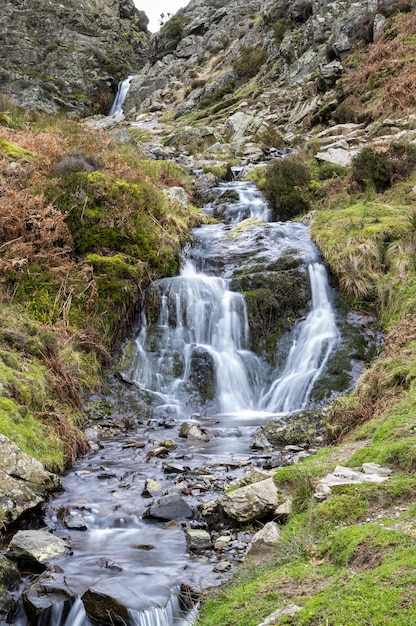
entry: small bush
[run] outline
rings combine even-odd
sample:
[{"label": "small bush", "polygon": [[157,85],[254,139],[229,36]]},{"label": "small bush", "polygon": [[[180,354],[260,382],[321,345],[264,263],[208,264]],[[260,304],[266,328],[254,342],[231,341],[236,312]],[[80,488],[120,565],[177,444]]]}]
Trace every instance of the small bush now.
[{"label": "small bush", "polygon": [[232,63],[233,68],[238,79],[242,81],[251,78],[257,74],[267,57],[267,53],[263,50],[259,48],[252,48],[248,46],[242,46],[242,47],[238,56]]},{"label": "small bush", "polygon": [[380,193],[384,191],[391,185],[392,179],[392,167],[387,155],[379,152],[369,147],[365,147],[353,158],[351,174],[353,182],[357,184],[359,188],[363,191],[369,187],[374,187],[376,191]]},{"label": "small bush", "polygon": [[274,215],[274,220],[289,220],[307,211],[309,207],[309,201],[307,195],[307,190],[310,180],[310,170],[306,163],[298,156],[295,156],[284,159],[275,161],[267,168],[265,181],[262,187],[263,192],[270,204]]}]

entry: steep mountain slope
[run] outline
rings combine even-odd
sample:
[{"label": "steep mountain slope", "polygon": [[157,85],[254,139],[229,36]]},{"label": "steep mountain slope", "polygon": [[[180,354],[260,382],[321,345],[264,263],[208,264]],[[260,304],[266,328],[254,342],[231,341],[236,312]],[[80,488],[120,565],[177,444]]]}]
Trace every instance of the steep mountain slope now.
[{"label": "steep mountain slope", "polygon": [[68,0],[63,3],[46,0],[37,0],[36,4],[26,0],[1,0],[0,7],[2,22],[0,29],[0,79],[1,91],[27,110],[54,113],[61,111],[78,116],[99,112],[107,112],[112,101],[112,91],[117,81],[140,66],[140,58],[147,44],[147,17],[137,10],[131,0]]}]

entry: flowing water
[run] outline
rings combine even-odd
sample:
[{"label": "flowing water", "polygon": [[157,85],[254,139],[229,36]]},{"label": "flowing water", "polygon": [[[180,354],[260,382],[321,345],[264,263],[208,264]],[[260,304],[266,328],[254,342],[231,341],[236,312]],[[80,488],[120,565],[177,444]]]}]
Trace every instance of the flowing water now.
[{"label": "flowing water", "polygon": [[119,82],[118,87],[117,93],[108,115],[111,116],[115,116],[119,119],[124,117],[123,105],[128,93],[132,79],[136,76],[133,74],[128,76],[125,80]]},{"label": "flowing water", "polygon": [[[225,576],[214,571],[217,556],[188,554],[181,524],[168,524],[142,516],[151,501],[143,492],[146,479],[155,479],[172,491],[183,489],[180,476],[186,470],[188,504],[194,506],[198,500],[213,498],[213,488],[250,464],[256,464],[256,454],[249,445],[258,427],[269,418],[309,407],[312,390],[339,338],[326,271],[303,223],[270,223],[268,206],[254,184],[236,182],[220,185],[206,211],[213,215],[221,213],[224,223],[204,226],[194,231],[194,244],[184,251],[180,276],[159,280],[149,292],[140,332],[130,346],[135,354],[122,375],[129,384],[119,383],[118,392],[110,391],[105,399],[112,415],[108,429],[101,429],[98,442],[63,480],[64,490],[47,508],[46,521],[55,533],[69,540],[73,554],[59,562],[59,568],[48,574],[55,587],[75,596],[69,602],[61,595],[52,608],[40,614],[37,624],[45,626],[86,626],[108,622],[89,620],[80,596],[97,594],[100,599],[111,597],[120,608],[121,622],[143,626],[178,626],[192,620],[177,597],[179,588],[199,589],[221,583]],[[247,306],[242,294],[230,288],[242,267],[268,267],[287,254],[300,259],[310,294],[308,309],[286,337],[286,359],[280,368],[272,367],[251,350]],[[203,424],[215,434],[207,441],[190,442],[178,436],[179,426],[185,421]],[[177,447],[169,456],[173,469],[151,451],[167,438],[173,439]],[[144,400],[148,413],[139,418],[133,404],[136,396]],[[22,614],[13,623],[25,626],[28,619]]]}]

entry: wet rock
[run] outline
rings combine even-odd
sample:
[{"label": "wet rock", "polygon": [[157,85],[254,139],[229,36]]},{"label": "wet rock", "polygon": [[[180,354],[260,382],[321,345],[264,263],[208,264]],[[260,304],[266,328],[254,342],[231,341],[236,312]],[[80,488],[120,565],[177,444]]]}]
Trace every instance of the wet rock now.
[{"label": "wet rock", "polygon": [[154,496],[162,490],[162,484],[150,478],[146,479],[144,488],[141,495],[144,497],[149,498]]},{"label": "wet rock", "polygon": [[141,441],[132,440],[127,443],[128,444],[123,445],[123,449],[134,448],[141,449],[145,448],[145,442]]},{"label": "wet rock", "polygon": [[245,558],[249,559],[250,564],[259,563],[265,558],[271,554],[271,549],[279,543],[280,539],[280,530],[278,525],[274,522],[268,522],[263,528],[254,535],[248,548],[247,557]]},{"label": "wet rock", "polygon": [[177,444],[171,439],[167,439],[162,442],[162,446],[170,450],[177,448]]},{"label": "wet rock", "polygon": [[144,513],[144,517],[150,517],[165,520],[176,520],[191,519],[194,515],[194,513],[190,506],[184,501],[178,493],[171,493],[159,498],[156,503],[150,506]]},{"label": "wet rock", "polygon": [[214,549],[218,551],[221,551],[228,547],[232,539],[231,536],[227,535],[221,535],[215,540],[214,545]]},{"label": "wet rock", "polygon": [[180,437],[185,438],[198,440],[208,442],[210,438],[206,431],[198,425],[186,422],[184,422],[181,427],[179,434]]},{"label": "wet rock", "polygon": [[279,418],[278,420],[273,420],[269,422],[261,429],[260,433],[268,439],[274,446],[283,445],[292,445],[308,443],[309,444],[319,440],[323,435],[324,429],[324,423],[327,413],[327,409],[311,410],[301,411],[297,413]]},{"label": "wet rock", "polygon": [[272,447],[270,443],[266,437],[260,433],[255,436],[250,446],[250,448],[254,449],[258,449],[262,450],[271,448]]},{"label": "wet rock", "polygon": [[220,498],[221,505],[228,516],[233,519],[241,523],[252,521],[257,519],[261,519],[274,511],[284,498],[279,494],[276,486],[272,478],[269,479],[254,483],[224,494]]},{"label": "wet rock", "polygon": [[74,512],[69,512],[64,519],[64,524],[67,529],[74,530],[85,531],[87,530],[87,526],[83,517],[81,514]]},{"label": "wet rock", "polygon": [[146,456],[146,462],[147,462],[153,457],[164,457],[168,456],[169,452],[168,448],[167,448],[163,446],[160,446],[148,452]]},{"label": "wet rock", "polygon": [[99,436],[98,429],[94,428],[87,428],[85,431],[85,436],[87,439],[89,443],[96,443],[98,440]]},{"label": "wet rock", "polygon": [[184,532],[185,532],[185,536],[188,550],[192,552],[200,552],[204,550],[212,548],[212,543],[210,534],[206,530],[200,529],[190,528],[186,528]]},{"label": "wet rock", "polygon": [[103,592],[97,587],[88,589],[83,595],[82,600],[87,614],[95,619],[107,624],[110,618],[112,624],[121,626],[130,622],[130,614],[128,609],[124,604],[108,593]]},{"label": "wet rock", "polygon": [[201,347],[197,347],[193,349],[191,357],[189,378],[197,390],[201,398],[205,402],[208,400],[213,400],[215,396],[215,366],[213,357],[208,351]]},{"label": "wet rock", "polygon": [[51,560],[66,556],[71,552],[67,543],[62,539],[52,534],[46,530],[27,530],[25,531],[18,531],[14,536],[9,545],[7,555],[12,561],[16,562],[19,568],[39,573],[43,572]]},{"label": "wet rock", "polygon": [[0,459],[0,506],[8,522],[16,521],[23,513],[36,507],[43,502],[49,492],[58,490],[62,487],[59,478],[55,475],[45,470],[40,462],[22,451],[4,435],[0,435],[0,447],[2,452]]},{"label": "wet rock", "polygon": [[162,462],[162,465],[164,473],[169,474],[177,474],[186,472],[187,468],[184,466],[177,464],[165,462]]},{"label": "wet rock", "polygon": [[30,584],[25,591],[23,596],[26,612],[31,622],[37,623],[37,619],[40,614],[58,604],[65,604],[68,609],[75,598],[75,593],[68,587],[63,574],[60,568],[52,567]]},{"label": "wet rock", "polygon": [[270,615],[262,622],[257,626],[273,626],[279,623],[280,620],[285,616],[292,616],[302,610],[302,607],[297,605],[291,604],[283,608],[276,611]]},{"label": "wet rock", "polygon": [[20,583],[20,574],[15,564],[6,558],[4,554],[0,554],[0,623],[10,623],[7,618],[13,614],[16,605],[16,601],[10,591]]}]

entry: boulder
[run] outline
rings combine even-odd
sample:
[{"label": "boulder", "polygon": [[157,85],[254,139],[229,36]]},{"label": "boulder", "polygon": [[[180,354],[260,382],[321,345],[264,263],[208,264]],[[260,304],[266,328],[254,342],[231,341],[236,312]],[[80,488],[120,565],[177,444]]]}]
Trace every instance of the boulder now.
[{"label": "boulder", "polygon": [[273,513],[283,499],[279,493],[272,477],[265,480],[225,493],[220,498],[220,502],[223,509],[228,516],[239,523],[243,523],[261,519],[270,514]]},{"label": "boulder", "polygon": [[324,422],[328,410],[321,409],[302,411],[270,421],[261,429],[260,433],[274,446],[311,443],[316,441],[320,441],[324,431]]},{"label": "boulder", "polygon": [[166,195],[170,201],[178,203],[187,208],[189,204],[189,196],[183,187],[175,186],[164,189],[165,196]]},{"label": "boulder", "polygon": [[26,530],[17,532],[12,539],[8,547],[7,556],[10,560],[15,561],[20,569],[32,571],[36,573],[40,573],[46,570],[48,564],[53,560],[67,556],[71,553],[69,545],[62,539],[45,530]]},{"label": "boulder", "polygon": [[178,493],[172,493],[161,497],[144,512],[144,517],[150,517],[169,521],[172,520],[180,520],[193,518],[194,512]]},{"label": "boulder", "polygon": [[63,574],[58,568],[54,567],[46,571],[27,587],[23,596],[26,612],[31,622],[37,623],[37,618],[42,612],[47,610],[58,604],[64,604],[69,607],[76,597],[74,592],[68,587]]},{"label": "boulder", "polygon": [[191,552],[200,552],[204,550],[212,548],[212,544],[210,534],[205,530],[201,529],[189,528],[185,528],[185,535],[187,547]]},{"label": "boulder", "polygon": [[22,451],[4,435],[0,435],[1,454],[0,459],[0,507],[7,523],[15,521],[24,513],[39,506],[47,497],[49,492],[61,489],[61,482],[57,476],[45,470],[41,463]]}]

